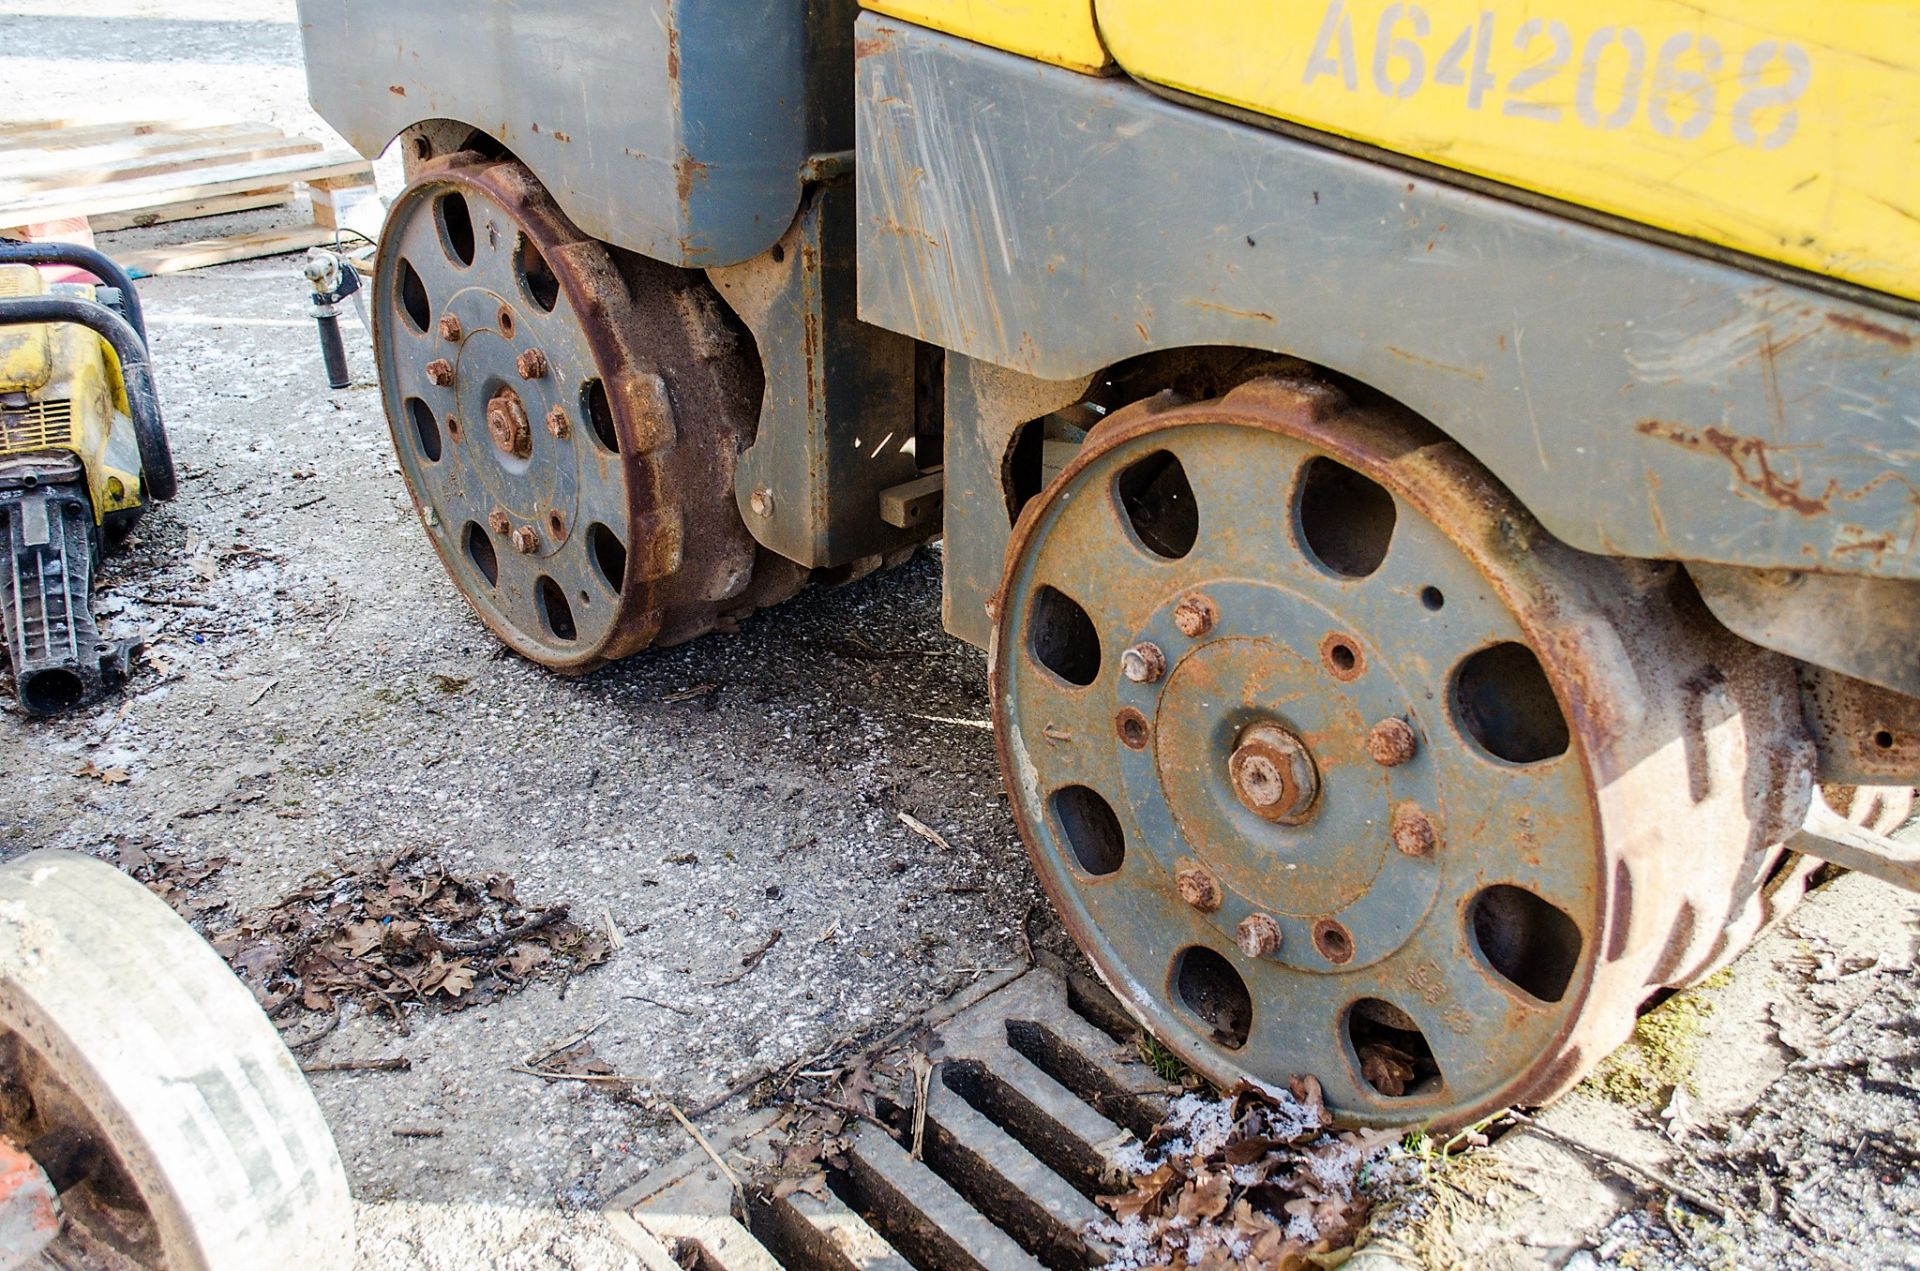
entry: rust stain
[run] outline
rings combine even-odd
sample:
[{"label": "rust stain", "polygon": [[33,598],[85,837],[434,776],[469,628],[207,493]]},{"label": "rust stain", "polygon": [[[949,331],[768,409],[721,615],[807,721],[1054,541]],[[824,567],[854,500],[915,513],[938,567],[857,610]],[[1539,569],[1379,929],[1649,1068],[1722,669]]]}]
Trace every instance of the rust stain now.
[{"label": "rust stain", "polygon": [[404,86],[397,84],[389,85],[388,91],[392,94],[401,97],[407,96],[406,90]]},{"label": "rust stain", "polygon": [[1389,345],[1385,347],[1389,353],[1409,363],[1463,377],[1476,382],[1483,382],[1485,377],[1484,368],[1463,368],[1425,357],[1394,346]]},{"label": "rust stain", "polygon": [[683,152],[674,165],[676,178],[676,190],[680,204],[684,207],[689,204],[695,181],[706,181],[709,165],[693,158],[690,153]]},{"label": "rust stain", "polygon": [[1804,516],[1813,516],[1828,512],[1836,487],[1833,483],[1817,498],[1804,493],[1802,481],[1785,477],[1774,470],[1772,453],[1766,442],[1758,438],[1740,436],[1712,426],[1695,431],[1658,419],[1645,419],[1635,427],[1641,435],[1665,441],[1696,453],[1715,453],[1728,461],[1738,481],[1766,501]]},{"label": "rust stain", "polygon": [[1151,337],[1146,325],[1137,321],[1134,325],[1136,330],[1143,342],[1151,342]]},{"label": "rust stain", "polygon": [[569,134],[556,129],[551,134],[555,140],[564,143],[570,142],[571,138]]},{"label": "rust stain", "polygon": [[1873,339],[1882,341],[1899,348],[1911,348],[1915,340],[1911,335],[1866,319],[1847,314],[1830,312],[1825,316],[1828,322],[1844,330]]},{"label": "rust stain", "polygon": [[680,71],[680,64],[677,26],[669,22],[666,29],[667,39],[666,74],[670,82],[678,82]]},{"label": "rust stain", "polygon": [[1232,316],[1253,319],[1271,323],[1276,321],[1274,315],[1264,311],[1244,309],[1196,299],[1188,301],[1190,306]]}]

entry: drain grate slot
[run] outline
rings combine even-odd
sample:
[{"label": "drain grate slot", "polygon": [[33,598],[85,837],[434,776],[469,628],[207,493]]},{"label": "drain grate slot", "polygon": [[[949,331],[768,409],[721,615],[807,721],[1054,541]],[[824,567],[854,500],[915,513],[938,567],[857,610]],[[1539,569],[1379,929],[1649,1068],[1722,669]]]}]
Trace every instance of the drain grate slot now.
[{"label": "drain grate slot", "polygon": [[1151,1134],[1160,1117],[1155,1107],[1062,1039],[1043,1023],[1009,1018],[1006,1022],[1006,1039],[1011,1048],[1114,1123],[1132,1132],[1143,1141]]},{"label": "drain grate slot", "polygon": [[1142,1034],[1140,1026],[1102,985],[1077,972],[1064,974],[1068,1005],[1074,1013],[1117,1043],[1130,1048],[1135,1045]]},{"label": "drain grate slot", "polygon": [[1048,1114],[990,1068],[971,1060],[944,1064],[940,1077],[947,1089],[1002,1128],[1025,1149],[1089,1199],[1113,1192],[1116,1182],[1110,1162],[1101,1151]]},{"label": "drain grate slot", "polygon": [[1041,1264],[927,1166],[915,1160],[889,1136],[863,1125],[849,1154],[851,1169],[835,1192],[922,1271],[1037,1271]]},{"label": "drain grate slot", "polygon": [[901,1255],[875,1229],[830,1189],[826,1199],[801,1191],[776,1200],[763,1192],[748,1207],[747,1224],[751,1232],[777,1259],[781,1267],[797,1271],[914,1271],[914,1264]]}]

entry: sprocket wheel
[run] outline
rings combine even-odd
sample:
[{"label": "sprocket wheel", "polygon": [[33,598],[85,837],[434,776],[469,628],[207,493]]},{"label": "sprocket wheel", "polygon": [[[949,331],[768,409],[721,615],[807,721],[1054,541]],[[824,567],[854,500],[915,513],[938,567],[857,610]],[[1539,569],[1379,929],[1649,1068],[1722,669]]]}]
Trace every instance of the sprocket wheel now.
[{"label": "sprocket wheel", "polygon": [[1039,873],[1069,928],[1129,1009],[1199,1072],[1220,1084],[1314,1074],[1349,1122],[1451,1128],[1562,1091],[1627,1034],[1643,999],[1708,967],[1728,926],[1753,906],[1768,863],[1807,807],[1812,763],[1788,663],[1730,638],[1709,620],[1677,569],[1588,556],[1558,543],[1461,450],[1403,410],[1306,379],[1262,379],[1203,403],[1141,402],[1104,420],[1060,478],[1021,512],[999,597],[992,689],[996,733],[1015,814]]},{"label": "sprocket wheel", "polygon": [[374,276],[375,343],[385,406],[402,471],[430,538],[459,590],[498,637],[526,657],[562,672],[583,673],[648,645],[687,640],[798,590],[804,572],[759,551],[739,517],[731,485],[738,455],[752,437],[760,389],[755,355],[701,275],[610,250],[576,229],[523,164],[461,151],[420,165],[388,214]]}]

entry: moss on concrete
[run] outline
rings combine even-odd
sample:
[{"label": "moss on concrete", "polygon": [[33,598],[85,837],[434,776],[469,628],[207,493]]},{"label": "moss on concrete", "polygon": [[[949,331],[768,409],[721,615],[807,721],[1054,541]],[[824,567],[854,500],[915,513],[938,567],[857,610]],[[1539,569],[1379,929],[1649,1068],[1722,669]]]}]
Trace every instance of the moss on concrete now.
[{"label": "moss on concrete", "polygon": [[[1659,1110],[1678,1086],[1695,1093],[1694,1069],[1698,1059],[1700,1037],[1715,1007],[1697,989],[1677,994],[1641,1017],[1630,1040],[1610,1056],[1578,1087],[1585,1093],[1620,1104]],[[1701,984],[1698,989],[1717,987],[1710,980]]]}]

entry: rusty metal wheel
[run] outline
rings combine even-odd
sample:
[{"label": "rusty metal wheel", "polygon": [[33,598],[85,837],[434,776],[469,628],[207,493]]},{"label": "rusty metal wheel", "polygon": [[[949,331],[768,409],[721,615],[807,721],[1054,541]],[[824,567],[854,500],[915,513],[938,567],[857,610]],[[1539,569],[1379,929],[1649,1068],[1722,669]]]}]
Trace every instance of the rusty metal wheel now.
[{"label": "rusty metal wheel", "polygon": [[797,590],[805,575],[759,551],[739,517],[732,490],[734,463],[754,431],[760,387],[755,355],[701,275],[613,251],[575,228],[525,167],[461,151],[420,165],[388,214],[374,277],[375,342],[386,412],[403,473],[430,538],[458,589],[497,636],[525,657],[562,672],[583,673],[648,645],[689,639]]},{"label": "rusty metal wheel", "polygon": [[1676,570],[1582,555],[1552,539],[1468,456],[1406,412],[1306,380],[1264,380],[1198,405],[1142,402],[1105,420],[1065,472],[1021,513],[999,596],[993,691],[996,734],[1017,820],[1055,906],[1102,974],[1145,1025],[1215,1082],[1315,1074],[1348,1121],[1450,1127],[1561,1091],[1628,1034],[1642,1000],[1708,967],[1727,925],[1754,906],[1767,865],[1807,808],[1812,760],[1789,665],[1718,630]]}]

